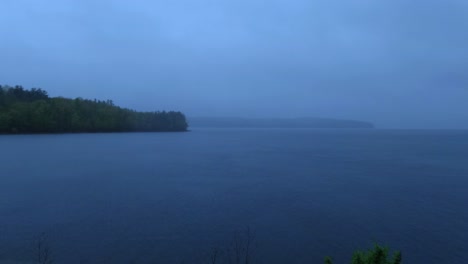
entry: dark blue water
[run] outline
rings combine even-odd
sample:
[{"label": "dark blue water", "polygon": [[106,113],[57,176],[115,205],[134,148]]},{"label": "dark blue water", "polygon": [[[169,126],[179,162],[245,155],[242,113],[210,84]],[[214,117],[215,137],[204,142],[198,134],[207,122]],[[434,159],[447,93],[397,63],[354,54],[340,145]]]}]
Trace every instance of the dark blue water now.
[{"label": "dark blue water", "polygon": [[467,263],[468,241],[468,131],[312,130],[263,129],[228,130],[194,130],[188,133],[84,134],[74,135],[0,136],[0,260],[29,260],[33,254],[34,240],[40,233],[45,232],[57,263],[204,263],[211,248],[215,246],[226,247],[234,232],[249,226],[255,233],[255,254],[260,263],[322,263],[324,255],[332,255],[337,263],[348,263],[353,250],[370,247],[377,242],[403,251],[404,262],[413,264],[448,263]]}]

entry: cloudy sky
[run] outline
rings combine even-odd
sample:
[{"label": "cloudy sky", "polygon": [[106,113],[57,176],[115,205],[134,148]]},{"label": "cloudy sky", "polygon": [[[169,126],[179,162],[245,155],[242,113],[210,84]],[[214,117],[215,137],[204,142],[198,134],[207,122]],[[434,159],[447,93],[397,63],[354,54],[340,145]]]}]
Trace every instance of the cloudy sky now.
[{"label": "cloudy sky", "polygon": [[322,117],[357,119],[375,122],[379,127],[402,128],[468,128],[468,0],[195,0],[0,0],[0,83],[44,88],[53,96],[113,99],[116,104],[140,110],[181,110],[189,116]]}]

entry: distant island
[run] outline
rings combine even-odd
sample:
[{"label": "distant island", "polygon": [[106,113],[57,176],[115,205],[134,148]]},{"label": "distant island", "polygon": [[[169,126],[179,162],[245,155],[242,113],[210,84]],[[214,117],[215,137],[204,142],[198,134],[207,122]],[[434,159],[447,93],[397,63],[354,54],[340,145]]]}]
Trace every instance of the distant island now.
[{"label": "distant island", "polygon": [[0,86],[0,134],[48,133],[75,133],[98,132],[170,132],[187,131],[188,126],[184,113],[171,111],[153,112],[139,112],[117,106],[110,100],[105,101],[84,99],[80,98],[72,99],[60,97],[49,97],[47,92],[41,89],[35,89],[27,90],[20,86]]},{"label": "distant island", "polygon": [[290,119],[282,118],[246,118],[224,117],[190,117],[189,122],[191,127],[201,127],[224,128],[375,128],[372,123],[362,121],[316,118],[294,118]]}]

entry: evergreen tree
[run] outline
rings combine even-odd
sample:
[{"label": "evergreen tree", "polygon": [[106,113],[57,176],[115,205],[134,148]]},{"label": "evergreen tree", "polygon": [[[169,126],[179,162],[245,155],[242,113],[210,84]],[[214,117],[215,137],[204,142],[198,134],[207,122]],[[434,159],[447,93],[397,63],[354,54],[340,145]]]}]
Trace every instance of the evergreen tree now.
[{"label": "evergreen tree", "polygon": [[50,98],[45,90],[35,88],[27,90],[20,86],[11,87],[3,85],[0,89],[0,133],[57,133],[80,132],[131,132],[186,131],[188,126],[185,116],[180,112],[140,112],[115,106],[112,100],[102,101],[97,100],[75,99],[61,98],[63,97]]},{"label": "evergreen tree", "polygon": [[[375,245],[374,248],[366,252],[356,251],[353,255],[351,262],[351,264],[401,264],[402,258],[401,252],[395,252],[392,259],[388,259],[388,248],[379,246],[380,245]],[[325,264],[332,264],[332,259],[329,257],[325,257]]]}]

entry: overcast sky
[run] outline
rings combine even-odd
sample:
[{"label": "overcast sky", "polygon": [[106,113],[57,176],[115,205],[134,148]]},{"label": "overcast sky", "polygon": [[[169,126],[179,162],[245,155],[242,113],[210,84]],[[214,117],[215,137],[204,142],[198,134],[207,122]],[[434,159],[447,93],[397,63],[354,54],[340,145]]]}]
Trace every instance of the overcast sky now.
[{"label": "overcast sky", "polygon": [[0,83],[44,88],[53,96],[113,99],[116,104],[140,110],[180,110],[191,116],[318,117],[344,118],[371,121],[381,127],[410,128],[468,128],[468,0],[195,0],[0,0]]}]

